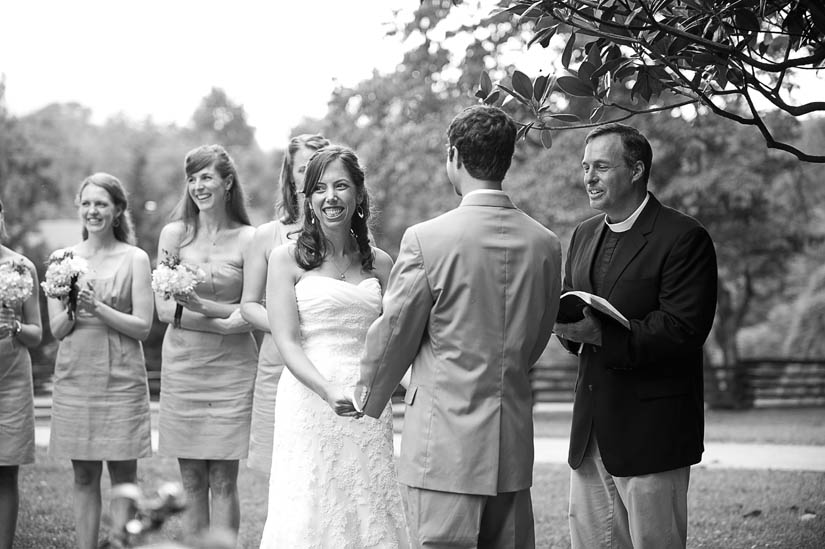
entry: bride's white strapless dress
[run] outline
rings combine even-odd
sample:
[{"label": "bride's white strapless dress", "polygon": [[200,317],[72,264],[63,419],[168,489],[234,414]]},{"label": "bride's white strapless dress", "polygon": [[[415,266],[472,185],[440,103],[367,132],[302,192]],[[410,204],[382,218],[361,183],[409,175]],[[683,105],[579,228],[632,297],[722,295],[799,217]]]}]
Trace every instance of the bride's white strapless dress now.
[{"label": "bride's white strapless dress", "polygon": [[[261,549],[329,549],[407,548],[408,539],[393,454],[392,410],[388,404],[378,420],[365,416],[359,419],[337,416],[324,400],[304,385],[285,368],[278,385],[275,409],[274,438],[268,512],[261,543]],[[356,285],[341,280],[319,276],[306,276],[295,285],[303,348],[314,365],[326,379],[344,385],[353,385],[359,378],[359,362],[368,328],[381,312],[381,286],[376,278],[367,279]]]}]

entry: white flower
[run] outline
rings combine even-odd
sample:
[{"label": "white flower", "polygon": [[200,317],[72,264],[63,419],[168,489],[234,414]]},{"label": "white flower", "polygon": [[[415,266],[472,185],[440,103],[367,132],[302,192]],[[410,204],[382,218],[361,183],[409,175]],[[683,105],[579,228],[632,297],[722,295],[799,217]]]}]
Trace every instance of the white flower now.
[{"label": "white flower", "polygon": [[84,258],[77,256],[70,250],[66,250],[62,252],[57,252],[50,257],[46,274],[45,279],[41,284],[42,289],[47,297],[61,299],[69,295],[72,287],[77,282],[77,278],[90,270],[87,262]]},{"label": "white flower", "polygon": [[173,264],[165,263],[160,263],[156,269],[152,272],[152,288],[155,293],[169,299],[175,296],[186,296],[193,292],[196,286],[205,280],[205,274],[202,269],[185,263],[173,262]]},{"label": "white flower", "polygon": [[24,265],[15,262],[0,264],[0,305],[11,307],[15,306],[24,302],[32,295],[33,287],[33,280],[30,272]]}]

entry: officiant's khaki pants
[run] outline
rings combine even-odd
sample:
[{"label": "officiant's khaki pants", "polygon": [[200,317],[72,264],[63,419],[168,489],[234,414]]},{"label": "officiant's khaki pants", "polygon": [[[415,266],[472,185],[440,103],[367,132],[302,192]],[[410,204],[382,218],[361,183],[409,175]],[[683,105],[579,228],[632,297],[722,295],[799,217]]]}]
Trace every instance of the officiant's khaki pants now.
[{"label": "officiant's khaki pants", "polygon": [[687,496],[690,468],[686,467],[654,474],[626,477],[614,477],[605,469],[595,439],[591,438],[580,468],[571,471],[569,519],[572,549],[684,549],[686,544],[687,518]]},{"label": "officiant's khaki pants", "polygon": [[420,549],[535,549],[534,525],[530,490],[502,493],[495,496],[484,496],[435,491],[406,486],[407,515],[412,548]]}]

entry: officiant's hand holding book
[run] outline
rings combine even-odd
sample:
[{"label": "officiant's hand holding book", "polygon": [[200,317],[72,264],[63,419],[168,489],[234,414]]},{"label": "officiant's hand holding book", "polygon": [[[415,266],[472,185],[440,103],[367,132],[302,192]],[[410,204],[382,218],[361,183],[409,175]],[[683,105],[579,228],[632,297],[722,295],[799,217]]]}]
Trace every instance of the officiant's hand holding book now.
[{"label": "officiant's hand holding book", "polygon": [[581,321],[584,317],[584,308],[588,306],[599,314],[600,318],[604,319],[605,317],[621,324],[624,328],[629,329],[630,325],[627,318],[607,300],[602,297],[587,292],[579,291],[569,291],[561,295],[560,300],[560,305],[556,321],[558,323],[571,323]]}]

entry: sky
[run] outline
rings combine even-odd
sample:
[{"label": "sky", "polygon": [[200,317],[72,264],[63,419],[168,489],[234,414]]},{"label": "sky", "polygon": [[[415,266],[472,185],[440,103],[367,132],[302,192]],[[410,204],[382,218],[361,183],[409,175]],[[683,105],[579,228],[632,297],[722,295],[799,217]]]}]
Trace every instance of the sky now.
[{"label": "sky", "polygon": [[28,0],[7,2],[2,11],[3,23],[0,35],[0,77],[5,77],[7,108],[20,117],[54,102],[77,102],[92,109],[93,120],[98,123],[119,112],[136,121],[151,117],[154,122],[187,124],[201,100],[213,86],[224,89],[233,102],[243,104],[260,145],[266,150],[284,147],[291,129],[305,116],[322,117],[335,84],[352,85],[370,76],[374,68],[389,73],[402,59],[403,47],[398,39],[385,36],[387,25],[396,18],[407,21],[419,0],[238,0],[218,2],[214,0],[144,0],[136,3],[107,0]]},{"label": "sky", "polygon": [[[284,147],[291,131],[305,116],[322,118],[335,85],[351,86],[371,75],[373,70],[390,73],[402,59],[404,48],[399,39],[385,36],[392,21],[408,21],[420,0],[203,0],[144,0],[136,3],[111,0],[14,0],[3,5],[0,35],[0,78],[5,78],[7,108],[20,117],[54,102],[77,102],[92,109],[93,122],[103,123],[106,118],[121,113],[136,121],[150,117],[156,123],[188,124],[195,109],[213,86],[222,88],[233,102],[243,105],[260,145],[266,150]],[[534,77],[547,61],[541,48],[532,48],[527,52],[517,47],[518,66]],[[825,87],[825,75],[807,74],[796,102],[817,100]],[[465,23],[492,8],[492,0],[480,0],[481,8],[469,7],[470,1],[450,13]],[[462,51],[461,37],[455,37],[454,51]]]}]

